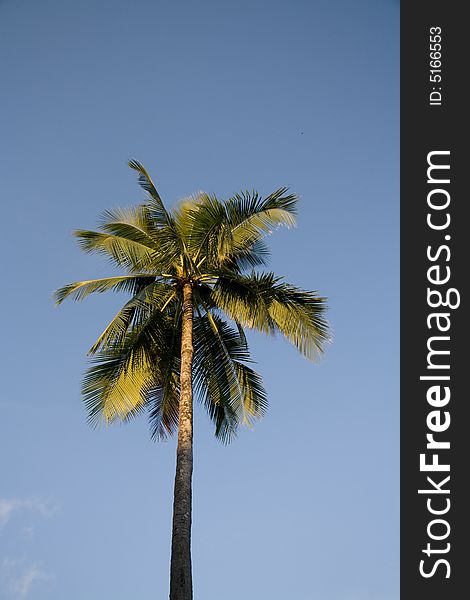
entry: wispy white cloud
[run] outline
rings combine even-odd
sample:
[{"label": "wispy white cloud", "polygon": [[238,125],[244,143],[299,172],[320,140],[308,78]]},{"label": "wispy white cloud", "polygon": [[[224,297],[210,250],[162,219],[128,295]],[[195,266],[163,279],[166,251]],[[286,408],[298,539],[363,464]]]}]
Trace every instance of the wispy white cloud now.
[{"label": "wispy white cloud", "polygon": [[4,593],[8,593],[10,598],[17,600],[23,600],[27,598],[33,586],[38,582],[47,582],[53,580],[53,576],[48,574],[36,564],[26,565],[23,560],[16,560],[4,559],[0,568],[0,588]]},{"label": "wispy white cloud", "polygon": [[[29,596],[31,589],[40,583],[49,582],[55,578],[43,570],[37,562],[30,563],[23,559],[4,558],[0,563],[0,598],[11,600],[24,600]],[[43,517],[50,517],[59,509],[59,505],[53,501],[35,497],[25,498],[0,498],[0,530],[10,519],[15,512],[28,511],[38,514]],[[24,539],[32,539],[34,532],[33,526],[23,526],[20,531]]]},{"label": "wispy white cloud", "polygon": [[45,517],[52,516],[59,508],[55,502],[45,500],[38,498],[29,498],[25,499],[17,498],[13,498],[9,499],[5,498],[0,498],[0,527],[2,527],[10,518],[13,513],[19,510],[27,510],[35,512]]}]

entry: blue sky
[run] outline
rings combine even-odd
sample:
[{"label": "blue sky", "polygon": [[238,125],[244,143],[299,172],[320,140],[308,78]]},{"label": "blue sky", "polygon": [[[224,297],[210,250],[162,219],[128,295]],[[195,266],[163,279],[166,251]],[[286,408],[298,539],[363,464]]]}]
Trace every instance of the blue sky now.
[{"label": "blue sky", "polygon": [[2,217],[3,330],[0,441],[0,600],[146,600],[167,598],[175,442],[152,444],[145,420],[98,431],[88,428],[78,390],[88,347],[124,298],[99,296],[81,304],[52,305],[52,290],[67,282],[110,273],[105,261],[81,254],[70,236],[74,228],[94,228],[101,209],[138,203],[143,197],[125,161],[132,156],[147,165],[168,205],[199,189],[226,197],[246,187],[265,193],[285,184],[302,196],[298,228],[272,235],[272,268],[289,281],[327,296],[334,341],[320,365],[309,364],[283,341],[251,336],[252,349],[270,395],[270,414],[252,431],[244,431],[233,445],[224,448],[213,437],[203,410],[196,413],[193,551],[195,599],[397,600],[398,596],[398,123],[399,2],[391,0],[349,0],[201,2],[94,0],[0,0],[1,101],[0,130]]}]

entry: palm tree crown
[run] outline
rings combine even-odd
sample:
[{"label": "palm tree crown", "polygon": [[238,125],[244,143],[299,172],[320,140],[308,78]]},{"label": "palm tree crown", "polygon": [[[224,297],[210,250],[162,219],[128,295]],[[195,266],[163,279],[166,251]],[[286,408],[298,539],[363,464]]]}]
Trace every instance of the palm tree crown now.
[{"label": "palm tree crown", "polygon": [[215,195],[199,193],[182,201],[174,211],[167,211],[148,173],[140,163],[132,160],[128,165],[138,173],[140,184],[146,193],[145,201],[137,207],[104,211],[98,231],[78,230],[75,234],[83,251],[103,253],[126,272],[121,276],[75,282],[56,291],[57,304],[69,297],[79,301],[94,292],[125,291],[131,296],[91,347],[92,365],[85,374],[82,391],[91,422],[127,420],[148,408],[152,437],[162,438],[178,429],[179,412],[183,287],[190,284],[192,292],[194,354],[192,362],[193,388],[215,425],[215,435],[226,443],[231,440],[240,424],[251,423],[265,413],[267,400],[261,377],[250,367],[251,359],[244,332],[245,327],[269,334],[281,333],[307,358],[314,359],[328,338],[328,328],[324,318],[325,300],[314,293],[294,287],[272,273],[261,271],[270,255],[263,239],[277,226],[294,226],[297,198],[283,187],[263,199],[256,193],[243,192],[221,202]]}]

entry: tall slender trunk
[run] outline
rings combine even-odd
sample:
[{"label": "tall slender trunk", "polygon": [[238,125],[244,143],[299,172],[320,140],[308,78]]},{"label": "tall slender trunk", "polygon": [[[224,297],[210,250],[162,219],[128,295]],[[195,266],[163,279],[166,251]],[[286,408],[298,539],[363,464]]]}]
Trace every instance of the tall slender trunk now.
[{"label": "tall slender trunk", "polygon": [[191,283],[185,283],[183,289],[183,304],[181,354],[180,389],[178,436],[175,483],[174,488],[173,521],[170,578],[170,600],[192,600],[191,533],[193,451],[193,417],[192,384],[193,334],[193,312],[192,289]]}]

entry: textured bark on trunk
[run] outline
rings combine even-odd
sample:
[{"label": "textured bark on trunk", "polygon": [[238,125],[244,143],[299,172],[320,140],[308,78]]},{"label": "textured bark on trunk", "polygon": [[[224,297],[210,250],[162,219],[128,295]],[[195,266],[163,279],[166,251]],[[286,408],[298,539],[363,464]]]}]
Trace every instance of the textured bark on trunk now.
[{"label": "textured bark on trunk", "polygon": [[190,283],[186,283],[183,288],[183,306],[181,352],[180,391],[178,435],[176,470],[174,489],[172,544],[171,555],[170,580],[170,600],[192,600],[191,534],[193,447],[192,363],[193,355],[193,313],[192,288]]}]

